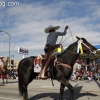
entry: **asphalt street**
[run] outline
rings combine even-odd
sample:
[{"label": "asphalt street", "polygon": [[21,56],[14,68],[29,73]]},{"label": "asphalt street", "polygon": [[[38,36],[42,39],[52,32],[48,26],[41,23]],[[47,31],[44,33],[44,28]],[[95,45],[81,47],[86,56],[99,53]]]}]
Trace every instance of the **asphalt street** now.
[{"label": "asphalt street", "polygon": [[[28,89],[29,100],[58,100],[59,94],[60,83],[58,81],[54,80],[54,86],[52,86],[52,84],[50,80],[34,80],[29,84]],[[75,82],[71,81],[70,82],[74,87],[75,91],[74,92],[74,96],[75,100],[100,100],[100,81],[94,82],[96,81],[79,81]],[[4,84],[3,86],[2,81],[0,78],[0,100],[22,100],[22,97],[19,96],[18,85],[18,80],[14,80],[10,79],[8,84]],[[68,100],[69,96],[69,91],[66,87],[65,90],[63,97],[63,100]]]}]

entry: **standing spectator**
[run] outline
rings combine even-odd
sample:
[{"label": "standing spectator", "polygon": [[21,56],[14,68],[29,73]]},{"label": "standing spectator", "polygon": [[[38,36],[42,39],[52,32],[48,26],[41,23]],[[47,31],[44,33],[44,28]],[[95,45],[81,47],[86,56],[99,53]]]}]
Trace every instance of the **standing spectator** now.
[{"label": "standing spectator", "polygon": [[91,67],[91,72],[95,71],[94,70],[93,64]]},{"label": "standing spectator", "polygon": [[11,73],[11,77],[13,80],[14,76],[14,70],[12,68]]},{"label": "standing spectator", "polygon": [[99,82],[100,80],[100,69],[98,69],[98,73],[97,74]]},{"label": "standing spectator", "polygon": [[72,80],[75,81],[76,79],[76,75],[78,74],[77,71],[78,70],[82,69],[81,68],[81,64],[80,66],[79,61],[77,58],[76,62],[73,67],[73,75]]}]

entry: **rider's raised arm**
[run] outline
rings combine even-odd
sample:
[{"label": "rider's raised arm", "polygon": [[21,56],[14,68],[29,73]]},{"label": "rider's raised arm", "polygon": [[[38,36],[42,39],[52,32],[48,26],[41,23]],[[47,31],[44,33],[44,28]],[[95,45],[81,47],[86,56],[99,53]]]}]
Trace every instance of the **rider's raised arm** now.
[{"label": "rider's raised arm", "polygon": [[69,26],[65,26],[64,32],[58,32],[58,36],[61,36],[66,35],[68,27]]},{"label": "rider's raised arm", "polygon": [[67,31],[65,29],[64,32],[57,32],[58,36],[62,36],[66,35]]}]

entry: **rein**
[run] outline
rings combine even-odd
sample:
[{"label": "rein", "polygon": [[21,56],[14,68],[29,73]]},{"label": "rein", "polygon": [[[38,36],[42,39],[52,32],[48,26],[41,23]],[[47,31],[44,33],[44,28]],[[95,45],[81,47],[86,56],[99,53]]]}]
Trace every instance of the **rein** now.
[{"label": "rein", "polygon": [[[72,70],[74,69],[68,64],[65,64],[60,62],[57,62],[58,65],[64,66]],[[66,50],[67,51],[70,53],[77,54],[77,53]]]},{"label": "rein", "polygon": [[57,62],[58,65],[61,65],[71,69],[72,71],[73,69],[69,64],[65,64],[60,62]]}]

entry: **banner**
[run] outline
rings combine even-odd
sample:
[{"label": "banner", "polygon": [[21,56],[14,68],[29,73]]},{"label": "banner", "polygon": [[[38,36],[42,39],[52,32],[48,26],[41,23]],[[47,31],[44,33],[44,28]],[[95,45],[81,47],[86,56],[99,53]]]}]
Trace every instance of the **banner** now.
[{"label": "banner", "polygon": [[18,48],[18,52],[19,54],[28,55],[28,49],[23,48],[19,47]]}]

